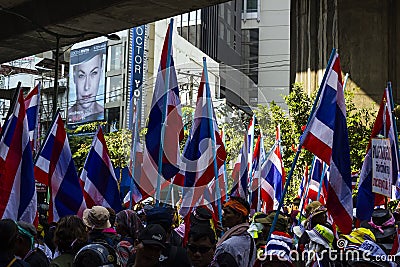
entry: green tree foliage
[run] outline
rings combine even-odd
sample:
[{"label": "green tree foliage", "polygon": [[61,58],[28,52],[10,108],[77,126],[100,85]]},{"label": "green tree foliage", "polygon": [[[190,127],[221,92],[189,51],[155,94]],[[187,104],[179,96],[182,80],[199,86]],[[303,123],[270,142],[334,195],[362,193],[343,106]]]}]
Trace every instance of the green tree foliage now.
[{"label": "green tree foliage", "polygon": [[[103,126],[107,123],[103,122],[95,122],[91,123],[88,123],[78,127],[74,130],[69,132],[69,140],[73,159],[78,172],[82,172],[81,171],[83,167],[92,142],[95,133],[99,125]],[[106,143],[108,148],[110,157],[113,164],[114,168],[118,167],[123,168],[127,166],[129,162],[130,151],[131,145],[131,133],[128,129],[123,129],[118,131],[110,133],[104,134]]]}]

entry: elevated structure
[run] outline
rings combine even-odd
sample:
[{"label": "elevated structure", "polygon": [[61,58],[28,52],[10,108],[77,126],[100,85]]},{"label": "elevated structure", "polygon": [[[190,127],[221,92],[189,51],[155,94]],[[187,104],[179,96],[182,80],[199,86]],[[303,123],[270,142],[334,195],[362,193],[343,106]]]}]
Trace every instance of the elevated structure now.
[{"label": "elevated structure", "polygon": [[109,33],[125,29],[201,8],[225,2],[227,0],[198,0],[194,1],[180,0],[88,0],[84,1],[78,0],[63,1],[27,0],[0,0],[0,22],[2,26],[0,37],[0,63],[9,61],[56,48],[56,36],[46,30],[62,35],[69,35],[84,34],[79,37],[73,38],[60,38],[60,46],[66,46],[83,40],[92,38],[100,35],[92,32]]}]

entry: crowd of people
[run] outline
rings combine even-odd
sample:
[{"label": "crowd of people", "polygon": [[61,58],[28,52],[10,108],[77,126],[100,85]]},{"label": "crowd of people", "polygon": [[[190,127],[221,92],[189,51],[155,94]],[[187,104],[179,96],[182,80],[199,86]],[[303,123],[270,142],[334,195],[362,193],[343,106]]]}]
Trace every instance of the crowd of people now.
[{"label": "crowd of people", "polygon": [[37,227],[26,222],[7,219],[0,220],[0,267],[22,266],[43,267],[51,267],[132,266],[136,267],[171,266],[218,267],[300,266],[397,266],[398,236],[397,225],[400,221],[398,214],[383,208],[375,210],[370,221],[359,224],[355,220],[353,231],[347,235],[342,235],[327,214],[327,209],[318,201],[311,202],[305,208],[303,213],[299,211],[299,199],[295,199],[289,208],[279,214],[271,234],[270,231],[277,211],[265,213],[259,211],[251,215],[249,203],[240,197],[232,197],[223,205],[222,222],[216,221],[214,212],[206,207],[196,207],[184,220],[180,220],[175,210],[170,207],[149,204],[142,206],[135,211],[128,209],[115,213],[113,209],[97,206],[84,210],[82,218],[72,215],[61,218],[57,223],[48,224],[42,219]]}]

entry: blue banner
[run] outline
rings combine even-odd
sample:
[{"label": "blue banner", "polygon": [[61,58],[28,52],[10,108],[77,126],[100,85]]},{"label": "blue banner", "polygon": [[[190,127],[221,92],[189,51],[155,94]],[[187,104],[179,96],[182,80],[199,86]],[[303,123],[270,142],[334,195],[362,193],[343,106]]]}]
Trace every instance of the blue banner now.
[{"label": "blue banner", "polygon": [[134,110],[134,105],[142,101],[142,88],[144,72],[144,62],[145,36],[146,26],[142,25],[131,29],[131,38],[132,51],[131,58],[131,79],[130,86],[131,84],[130,93],[130,113],[129,128],[133,127],[132,123],[135,119],[133,118]]}]

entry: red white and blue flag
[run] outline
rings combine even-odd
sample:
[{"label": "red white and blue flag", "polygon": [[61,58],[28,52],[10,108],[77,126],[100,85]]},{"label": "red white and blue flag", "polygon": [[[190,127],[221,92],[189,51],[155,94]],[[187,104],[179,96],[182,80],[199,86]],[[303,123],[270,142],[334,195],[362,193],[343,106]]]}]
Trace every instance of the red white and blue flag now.
[{"label": "red white and blue flag", "polygon": [[7,120],[8,122],[1,133],[0,146],[0,218],[6,218],[25,221],[30,223],[34,223],[37,212],[37,198],[35,186],[35,182],[33,172],[33,162],[29,136],[28,125],[23,97],[23,92],[18,87],[12,112]]},{"label": "red white and blue flag", "polygon": [[339,56],[334,50],[331,62],[328,66],[322,83],[320,89],[320,97],[314,113],[312,114],[302,137],[302,146],[318,157],[330,166],[330,176],[328,190],[327,209],[340,229],[345,234],[351,233],[352,227],[352,213],[353,207],[352,202],[350,158],[350,153],[346,120],[346,111],[341,70]]},{"label": "red white and blue flag", "polygon": [[285,173],[282,158],[280,144],[280,136],[279,129],[277,129],[276,141],[271,151],[266,160],[263,164],[261,170],[262,183],[261,184],[261,199],[264,201],[263,208],[264,211],[276,210],[282,197],[283,191],[283,186],[285,182]]},{"label": "red white and blue flag", "polygon": [[148,186],[140,184],[148,193],[154,188],[156,188],[157,180],[159,180],[159,184],[163,184],[166,180],[170,181],[180,171],[180,143],[183,138],[183,128],[181,108],[177,78],[174,65],[172,43],[173,21],[172,19],[167,31],[162,51],[159,69],[157,75],[147,127],[148,130],[145,137],[145,142],[143,158],[142,179]]},{"label": "red white and blue flag", "polygon": [[215,177],[214,161],[216,161],[217,172],[223,165],[226,158],[226,151],[219,133],[217,122],[212,103],[210,88],[208,82],[208,75],[203,68],[202,76],[199,89],[191,132],[182,155],[182,169],[185,173],[185,187],[196,187],[206,185]]},{"label": "red white and blue flag", "polygon": [[[379,135],[387,137],[390,141],[392,157],[392,185],[398,185],[398,173],[399,169],[398,162],[398,149],[397,145],[393,119],[392,115],[393,109],[388,87],[384,92],[378,113],[372,131],[370,140],[360,174],[358,189],[356,216],[358,220],[370,220],[374,207],[380,205],[384,204],[384,199],[383,195],[372,193],[372,161],[371,140]],[[384,132],[386,128],[386,133]]]},{"label": "red white and blue flag", "polygon": [[84,191],[84,197],[86,202],[86,206],[89,208],[96,205],[97,206],[109,207],[113,209],[117,212],[121,210],[121,201],[118,187],[118,183],[110,157],[102,129],[99,127],[96,134],[93,139],[91,147],[88,154],[80,177],[81,185]]},{"label": "red white and blue flag", "polygon": [[62,217],[69,215],[75,215],[82,216],[83,212],[86,207],[81,186],[79,180],[74,163],[63,121],[58,111],[42,146],[35,163],[34,171],[35,177],[39,182],[49,186],[50,192],[49,222],[56,222]]},{"label": "red white and blue flag", "polygon": [[41,84],[39,82],[38,85],[32,90],[31,90],[25,98],[24,101],[25,106],[29,132],[30,141],[32,150],[35,151],[38,149],[37,144],[38,135],[39,129],[38,131],[39,120],[40,98],[40,88]]},{"label": "red white and blue flag", "polygon": [[235,164],[232,172],[232,176],[234,184],[231,190],[230,195],[234,196],[238,196],[246,199],[248,198],[249,168],[249,160],[252,159],[252,154],[249,158],[249,151],[251,151],[251,147],[250,143],[252,139],[251,137],[254,132],[254,128],[253,119],[251,119],[249,123],[248,130],[244,137],[244,141],[239,153],[237,160]]},{"label": "red white and blue flag", "polygon": [[[319,158],[314,156],[314,157],[310,174],[310,181],[306,198],[306,203],[317,200],[321,202],[324,206],[326,204],[326,200],[328,187],[328,168],[326,164]],[[320,195],[319,200],[318,198],[318,194]],[[322,180],[322,185],[320,184]]]}]

